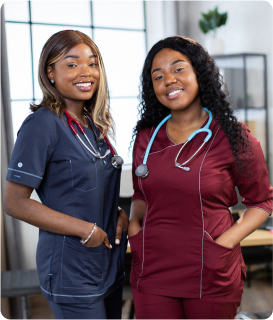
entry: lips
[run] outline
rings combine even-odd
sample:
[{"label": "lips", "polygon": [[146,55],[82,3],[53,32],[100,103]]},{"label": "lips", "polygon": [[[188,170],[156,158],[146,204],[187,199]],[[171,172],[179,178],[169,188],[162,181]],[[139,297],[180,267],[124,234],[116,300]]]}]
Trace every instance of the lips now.
[{"label": "lips", "polygon": [[166,95],[168,99],[172,100],[177,98],[177,97],[181,95],[184,90],[183,88],[179,87],[175,87],[171,88],[167,91]]},{"label": "lips", "polygon": [[93,82],[89,81],[82,81],[84,82],[79,82],[75,84],[76,88],[80,90],[81,91],[85,91],[83,92],[89,91],[91,90],[93,86]]},{"label": "lips", "polygon": [[166,94],[168,96],[172,93],[176,91],[181,91],[184,89],[180,87],[173,87],[169,89]]}]

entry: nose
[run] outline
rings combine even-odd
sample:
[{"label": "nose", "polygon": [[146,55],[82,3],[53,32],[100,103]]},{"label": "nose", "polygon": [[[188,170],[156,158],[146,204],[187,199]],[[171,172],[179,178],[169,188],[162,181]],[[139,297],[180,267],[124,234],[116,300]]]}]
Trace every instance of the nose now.
[{"label": "nose", "polygon": [[177,81],[175,77],[172,73],[169,73],[165,75],[165,86],[168,86],[174,84],[172,83],[177,83]]},{"label": "nose", "polygon": [[83,77],[90,77],[91,75],[90,69],[89,66],[85,65],[83,65],[80,71],[80,76]]}]

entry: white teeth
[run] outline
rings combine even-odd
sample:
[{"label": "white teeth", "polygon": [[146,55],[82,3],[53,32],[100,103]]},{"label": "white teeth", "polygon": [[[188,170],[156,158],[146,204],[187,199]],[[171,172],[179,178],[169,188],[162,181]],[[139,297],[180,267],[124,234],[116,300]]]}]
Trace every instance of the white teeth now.
[{"label": "white teeth", "polygon": [[76,86],[86,87],[91,86],[91,83],[80,83],[76,84]]},{"label": "white teeth", "polygon": [[168,94],[168,96],[171,96],[176,94],[182,91],[183,90],[178,90],[174,91]]}]

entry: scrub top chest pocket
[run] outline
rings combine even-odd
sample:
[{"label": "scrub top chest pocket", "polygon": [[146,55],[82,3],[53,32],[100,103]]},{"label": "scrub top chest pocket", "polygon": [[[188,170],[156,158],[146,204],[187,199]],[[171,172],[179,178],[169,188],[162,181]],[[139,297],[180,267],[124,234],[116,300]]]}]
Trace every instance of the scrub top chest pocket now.
[{"label": "scrub top chest pocket", "polygon": [[97,169],[96,158],[94,157],[95,158],[90,158],[82,160],[78,159],[71,159],[70,161],[71,177],[71,184],[73,189],[83,192],[86,192],[91,191],[97,188],[98,186]]}]

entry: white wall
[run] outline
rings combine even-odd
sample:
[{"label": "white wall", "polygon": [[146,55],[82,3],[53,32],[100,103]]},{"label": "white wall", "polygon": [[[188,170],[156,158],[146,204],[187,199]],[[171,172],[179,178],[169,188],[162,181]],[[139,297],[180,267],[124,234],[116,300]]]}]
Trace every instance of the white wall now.
[{"label": "white wall", "polygon": [[273,33],[273,10],[271,4],[266,1],[178,1],[178,13],[179,17],[178,21],[179,34],[189,37],[197,41],[205,47],[206,40],[210,35],[204,35],[199,28],[198,21],[201,17],[200,12],[206,12],[213,9],[217,5],[219,13],[228,12],[228,19],[226,25],[219,28],[216,36],[224,41],[225,53],[261,53],[266,54],[267,58],[268,92],[269,122],[269,152],[271,172],[271,184],[273,180],[273,108],[272,93],[273,85],[272,81],[273,55],[272,39]]},{"label": "white wall", "polygon": [[177,16],[177,5],[176,1],[145,1],[146,17],[147,42],[147,50],[149,51],[154,44],[163,38],[176,35],[178,30],[177,25],[178,27]]}]

